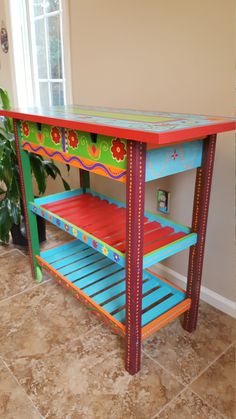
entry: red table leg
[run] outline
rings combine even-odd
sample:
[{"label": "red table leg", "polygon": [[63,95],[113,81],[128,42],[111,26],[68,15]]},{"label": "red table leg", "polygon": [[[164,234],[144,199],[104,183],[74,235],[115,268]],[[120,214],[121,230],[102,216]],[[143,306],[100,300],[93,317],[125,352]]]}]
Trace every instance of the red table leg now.
[{"label": "red table leg", "polygon": [[127,243],[126,252],[126,369],[131,374],[137,373],[140,369],[141,347],[141,321],[142,299],[142,277],[143,255],[143,228],[144,206],[145,182],[146,145],[146,144],[133,141],[128,141],[127,166],[126,201],[127,206],[126,213],[126,239]]},{"label": "red table leg", "polygon": [[189,310],[185,314],[183,328],[190,332],[196,330],[200,294],[202,271],[203,263],[206,232],[210,195],[212,179],[216,140],[216,135],[209,135],[204,141],[203,149],[202,166],[197,169],[194,201],[192,225],[192,230],[198,234],[198,239],[196,245],[192,246],[190,250],[188,273],[187,292],[187,296],[191,298],[192,302]]}]

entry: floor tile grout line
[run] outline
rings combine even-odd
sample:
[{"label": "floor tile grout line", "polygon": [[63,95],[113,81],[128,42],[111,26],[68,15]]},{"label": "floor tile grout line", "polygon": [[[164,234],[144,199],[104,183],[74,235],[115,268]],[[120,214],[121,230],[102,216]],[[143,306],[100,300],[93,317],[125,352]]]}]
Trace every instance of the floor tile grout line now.
[{"label": "floor tile grout line", "polygon": [[170,400],[157,412],[152,417],[151,419],[157,418],[156,417],[156,416],[163,412],[166,408],[180,396],[187,388],[188,387],[185,387],[182,389]]},{"label": "floor tile grout line", "polygon": [[232,342],[220,355],[203,370],[202,369],[201,373],[196,376],[188,385],[188,386],[190,389],[192,391],[199,397],[207,404],[214,409],[219,413],[222,415],[223,415],[222,413],[212,406],[201,396],[196,391],[191,388],[191,385],[202,375],[210,368],[214,365],[213,364],[217,362],[230,348],[234,346],[235,342]]},{"label": "floor tile grout line", "polygon": [[[204,373],[223,355],[236,343],[234,342],[233,342],[218,356],[203,370],[191,381],[186,385],[182,383],[180,383],[176,377],[171,374],[167,369],[163,368],[161,364],[150,356],[151,355],[148,355],[150,359],[154,360],[153,361],[170,375],[175,378],[176,381],[180,384],[184,385],[184,388],[162,408],[150,419],[153,419],[163,411],[172,401],[176,400],[179,395],[184,391],[188,389],[198,396],[205,403],[210,407],[212,407],[204,400],[197,392],[193,391],[191,387],[190,387],[194,381],[195,381]],[[216,411],[222,416],[222,413],[217,410],[218,409],[212,408]],[[142,349],[142,350],[147,356],[147,353]]]},{"label": "floor tile grout line", "polygon": [[16,250],[22,255],[26,257],[30,256],[26,253],[25,253],[20,249],[16,248],[15,250]]},{"label": "floor tile grout line", "polygon": [[176,376],[163,366],[149,354],[144,350],[142,348],[142,352],[150,359],[160,367],[169,375],[173,378],[180,384],[183,386],[187,386],[187,385],[180,381]]},{"label": "floor tile grout line", "polygon": [[207,401],[201,396],[191,388],[189,388],[190,391],[203,401],[206,405],[217,413],[221,416],[222,416],[222,418],[226,419],[226,416],[221,412],[217,409],[211,405],[210,405],[208,401]]},{"label": "floor tile grout line", "polygon": [[176,381],[183,385],[188,386],[189,386],[204,373],[206,372],[209,367],[210,367],[223,355],[235,344],[235,342],[231,342],[224,351],[219,354],[221,355],[217,355],[217,356],[213,361],[209,363],[209,365],[205,368],[188,383],[186,384],[178,380],[175,375],[174,375],[167,369],[160,364],[159,361],[155,360],[152,356],[142,349],[142,350],[145,354],[149,356],[150,360],[151,359],[165,370],[169,374],[176,379]]},{"label": "floor tile grout line", "polygon": [[2,357],[0,355],[0,359],[5,367],[8,371],[11,376],[17,384],[21,389],[26,396],[27,398],[30,402],[32,406],[36,411],[39,415],[41,419],[44,419],[44,415],[43,417],[40,412],[30,397],[20,383],[17,378],[11,370],[8,365]]},{"label": "floor tile grout line", "polygon": [[4,302],[5,302],[14,298],[14,297],[18,297],[18,296],[33,290],[34,289],[50,282],[54,280],[52,278],[48,278],[50,279],[45,280],[40,283],[35,283],[35,285],[20,292],[10,296],[6,298],[4,298],[1,300],[0,301],[0,305]]},{"label": "floor tile grout line", "polygon": [[190,386],[193,384],[194,380],[195,381],[211,367],[215,362],[219,360],[219,358],[225,354],[234,344],[234,342],[233,342],[219,355],[205,368],[193,379],[187,384]]},{"label": "floor tile grout line", "polygon": [[27,256],[24,252],[17,248],[13,248],[13,249],[3,251],[0,255],[0,257],[2,257],[8,255],[8,254],[16,251],[21,253],[22,255],[26,257]]}]

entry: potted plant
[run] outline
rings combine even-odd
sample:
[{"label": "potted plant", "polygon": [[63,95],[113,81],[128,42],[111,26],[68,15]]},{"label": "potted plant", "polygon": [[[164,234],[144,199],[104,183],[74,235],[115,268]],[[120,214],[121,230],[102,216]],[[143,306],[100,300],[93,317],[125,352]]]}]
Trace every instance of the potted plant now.
[{"label": "potted plant", "polygon": [[[14,244],[28,245],[25,232],[24,218],[24,214],[20,184],[19,170],[16,153],[13,129],[13,122],[11,118],[5,117],[1,117],[0,126],[0,243],[8,245],[11,231]],[[38,190],[39,195],[44,194],[46,188],[48,175],[55,180],[58,175],[60,177],[66,190],[70,189],[69,185],[62,176],[60,171],[53,161],[44,160],[41,156],[29,152],[31,168],[31,171],[34,176]],[[0,97],[3,109],[11,109],[9,98],[7,92],[0,88]],[[38,225],[40,242],[46,239],[45,230],[45,221],[39,216],[37,220]]]}]

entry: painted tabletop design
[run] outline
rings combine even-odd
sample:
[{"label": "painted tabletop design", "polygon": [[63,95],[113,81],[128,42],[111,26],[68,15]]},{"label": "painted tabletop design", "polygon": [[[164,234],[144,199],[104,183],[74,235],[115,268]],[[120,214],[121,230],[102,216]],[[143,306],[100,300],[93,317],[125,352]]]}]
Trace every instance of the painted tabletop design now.
[{"label": "painted tabletop design", "polygon": [[10,111],[0,110],[0,115],[5,115],[19,119],[76,129],[101,134],[136,140],[158,144],[165,144],[178,141],[182,141],[225,131],[235,130],[236,126],[236,118],[232,118],[200,115],[142,111],[123,109],[116,109],[86,106],[74,105],[72,106],[63,106],[44,108],[37,108],[13,109]]}]

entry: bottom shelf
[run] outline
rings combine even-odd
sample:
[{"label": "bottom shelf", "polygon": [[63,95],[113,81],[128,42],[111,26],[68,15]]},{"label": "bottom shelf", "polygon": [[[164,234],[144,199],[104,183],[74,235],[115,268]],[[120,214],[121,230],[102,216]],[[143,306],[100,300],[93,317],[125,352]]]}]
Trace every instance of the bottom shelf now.
[{"label": "bottom shelf", "polygon": [[[93,311],[98,315],[119,334],[125,335],[125,314],[126,290],[125,269],[120,266],[78,240],[74,240],[63,245],[41,252],[40,256],[36,256],[39,264],[50,273],[63,285],[72,290],[75,297],[83,302]],[[142,317],[142,339],[144,339],[185,311],[189,309],[191,302],[186,296],[184,292],[167,281],[144,269],[143,274]]]}]

